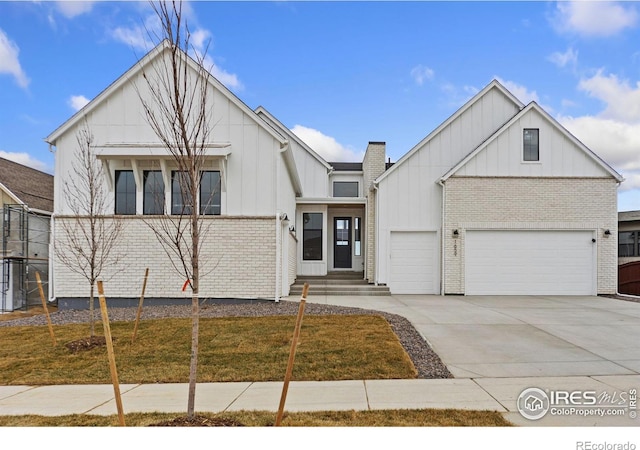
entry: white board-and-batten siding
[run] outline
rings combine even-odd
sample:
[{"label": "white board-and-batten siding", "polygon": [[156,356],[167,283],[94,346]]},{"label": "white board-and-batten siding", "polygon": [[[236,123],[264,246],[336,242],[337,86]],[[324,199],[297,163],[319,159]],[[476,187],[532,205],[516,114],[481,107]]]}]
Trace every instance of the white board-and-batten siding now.
[{"label": "white board-and-batten siding", "polygon": [[[391,169],[379,178],[378,201],[378,228],[377,241],[378,255],[390,255],[390,233],[396,231],[417,231],[434,232],[440,230],[442,223],[442,188],[438,183],[439,179],[449,170],[484,141],[501,126],[518,113],[521,106],[499,88],[494,86],[488,89],[471,103],[466,105],[407,154]],[[377,281],[384,284],[388,283],[390,274],[389,257],[378,257],[377,272]],[[439,245],[435,251],[439,252]]]}]

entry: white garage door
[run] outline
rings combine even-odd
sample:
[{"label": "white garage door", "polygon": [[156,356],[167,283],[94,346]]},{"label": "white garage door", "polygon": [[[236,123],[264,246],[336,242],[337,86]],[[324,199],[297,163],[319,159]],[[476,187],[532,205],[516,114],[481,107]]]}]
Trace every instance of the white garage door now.
[{"label": "white garage door", "polygon": [[595,264],[596,244],[591,241],[595,234],[590,231],[467,231],[465,238],[465,291],[467,295],[594,295],[596,291],[596,273]]},{"label": "white garage door", "polygon": [[439,294],[438,281],[438,242],[436,232],[419,232],[395,231],[391,232],[390,245],[391,249],[389,283],[389,290],[395,294]]}]

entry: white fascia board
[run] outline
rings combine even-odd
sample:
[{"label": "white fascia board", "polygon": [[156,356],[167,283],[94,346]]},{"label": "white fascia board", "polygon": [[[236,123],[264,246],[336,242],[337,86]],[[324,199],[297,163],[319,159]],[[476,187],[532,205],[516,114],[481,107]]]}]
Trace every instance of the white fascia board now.
[{"label": "white fascia board", "polygon": [[11,199],[15,201],[16,204],[19,204],[23,206],[28,206],[21,200],[10,190],[2,183],[0,181],[0,189],[6,193]]},{"label": "white fascia board", "polygon": [[[147,158],[175,158],[167,148],[157,144],[112,144],[110,145],[104,145],[95,147],[95,153],[97,158],[102,159],[125,159],[138,158],[142,159]],[[231,147],[231,143],[212,143],[203,145],[203,153],[205,157],[226,157],[232,153]]]}]

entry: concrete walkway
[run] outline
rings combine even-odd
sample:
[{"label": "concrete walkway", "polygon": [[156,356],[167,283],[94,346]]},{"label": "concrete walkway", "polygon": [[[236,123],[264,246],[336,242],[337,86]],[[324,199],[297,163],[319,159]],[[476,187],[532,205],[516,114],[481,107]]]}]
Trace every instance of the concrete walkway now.
[{"label": "concrete walkway", "polygon": [[[629,399],[640,387],[640,304],[599,297],[450,297],[428,296],[354,297],[310,297],[307,302],[360,307],[394,313],[407,317],[431,345],[456,378],[443,380],[360,380],[325,382],[292,382],[289,387],[286,411],[361,410],[420,408],[445,408],[500,411],[514,424],[528,426],[639,426],[640,422]],[[0,386],[0,415],[38,414],[43,415],[86,414],[110,415],[117,413],[111,385],[75,385],[71,386]],[[199,383],[196,393],[196,411],[215,412],[241,410],[277,410],[282,388],[282,382]],[[519,414],[516,403],[523,390],[533,387],[546,391],[591,392],[598,396],[598,407],[588,408],[581,405],[564,415],[549,413],[539,420],[527,420]],[[187,384],[154,384],[150,385],[121,385],[124,413],[157,411],[186,412]],[[622,410],[622,416],[609,415]]]},{"label": "concrete walkway", "polygon": [[[407,409],[435,408],[497,411],[503,413],[506,419],[519,426],[640,426],[640,420],[630,418],[628,411],[622,416],[582,416],[575,414],[564,416],[547,415],[540,420],[532,421],[521,416],[516,405],[517,398],[524,389],[534,386],[543,389],[591,390],[600,393],[628,392],[631,388],[640,386],[640,375],[624,376],[517,378],[448,379],[444,380],[359,380],[324,382],[292,382],[289,387],[285,410],[291,412],[299,411]],[[32,414],[48,416],[76,414],[112,415],[117,413],[112,385],[66,385],[62,386],[0,386],[0,415],[21,415]],[[196,411],[201,412],[215,412],[247,410],[277,411],[282,390],[282,382],[239,382],[235,383],[199,383],[196,390]],[[142,385],[120,385],[124,412],[185,412],[188,389],[187,384],[146,384]]]}]

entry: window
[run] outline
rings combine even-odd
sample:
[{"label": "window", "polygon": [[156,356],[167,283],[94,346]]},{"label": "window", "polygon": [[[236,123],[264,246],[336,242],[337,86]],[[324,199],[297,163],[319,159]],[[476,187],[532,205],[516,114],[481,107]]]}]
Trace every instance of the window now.
[{"label": "window", "polygon": [[629,257],[640,256],[640,250],[638,240],[640,236],[640,231],[624,231],[618,233],[618,257]]},{"label": "window", "polygon": [[200,214],[207,215],[221,215],[221,186],[220,171],[203,171],[201,176],[200,195]]},{"label": "window", "polygon": [[133,171],[129,170],[115,170],[115,214],[128,215],[136,214],[136,186]]},{"label": "window", "polygon": [[161,171],[143,171],[143,214],[147,215],[160,214],[164,214],[165,198],[165,194],[164,183]]},{"label": "window", "polygon": [[333,183],[333,197],[358,197],[358,182],[337,182],[337,181]]},{"label": "window", "polygon": [[303,260],[310,261],[321,261],[323,258],[322,244],[323,236],[323,213],[303,213]]},{"label": "window", "polygon": [[354,220],[354,252],[355,256],[361,256],[361,218],[359,217],[355,217]]},{"label": "window", "polygon": [[523,134],[523,161],[539,161],[539,129],[524,129]]},{"label": "window", "polygon": [[191,210],[193,203],[190,194],[186,189],[188,186],[188,176],[186,173],[177,171],[172,171],[171,176],[171,214],[176,215],[184,214],[185,215],[191,214]]}]

